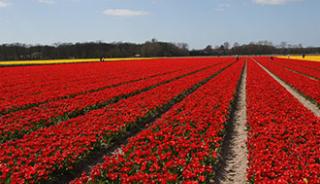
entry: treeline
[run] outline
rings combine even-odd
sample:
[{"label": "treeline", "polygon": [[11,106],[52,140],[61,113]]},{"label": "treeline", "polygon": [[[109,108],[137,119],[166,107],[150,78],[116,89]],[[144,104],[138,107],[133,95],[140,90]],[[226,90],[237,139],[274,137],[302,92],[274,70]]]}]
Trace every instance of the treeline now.
[{"label": "treeline", "polygon": [[234,43],[232,47],[230,45],[227,41],[223,44],[214,48],[210,45],[203,49],[197,50],[192,50],[189,52],[191,56],[205,56],[203,55],[209,56],[214,55],[212,56],[219,55],[292,55],[296,54],[300,55],[313,54],[319,54],[320,52],[320,47],[310,47],[304,48],[301,44],[295,45],[288,44],[285,42],[283,42],[278,45],[273,45],[271,42],[267,41],[261,41],[257,42],[252,42],[248,44],[245,44],[241,45],[238,43]]},{"label": "treeline", "polygon": [[163,42],[153,39],[142,44],[118,42],[116,43],[92,42],[82,43],[60,43],[52,45],[29,45],[17,43],[11,44],[4,44],[0,45],[0,60],[4,61],[7,60],[26,60],[49,59],[65,59],[88,58],[95,58],[134,57],[156,57],[189,56],[207,56],[230,55],[255,55],[278,54],[286,55],[289,54],[315,54],[320,53],[320,48],[305,48],[300,45],[290,45],[283,42],[279,46],[274,46],[271,42],[263,41],[241,45],[235,42],[232,46],[227,42],[219,46],[213,47],[210,45],[203,49],[194,50],[190,50],[187,44],[183,43],[175,43]]},{"label": "treeline", "polygon": [[0,60],[28,60],[51,59],[65,59],[88,58],[97,58],[134,57],[144,57],[185,56],[189,56],[189,51],[186,44],[182,43],[173,43],[161,42],[154,39],[141,44],[129,43],[121,43],[123,42],[115,43],[92,42],[82,43],[60,43],[49,46],[50,45],[29,45],[17,43],[11,44],[4,44],[0,45]]}]

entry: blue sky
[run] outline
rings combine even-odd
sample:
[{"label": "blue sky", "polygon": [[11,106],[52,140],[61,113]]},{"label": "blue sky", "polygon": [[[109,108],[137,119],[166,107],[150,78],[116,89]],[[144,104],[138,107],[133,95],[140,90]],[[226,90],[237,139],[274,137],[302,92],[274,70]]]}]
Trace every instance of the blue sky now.
[{"label": "blue sky", "polygon": [[226,41],[231,42],[247,43],[251,41],[269,40],[276,44],[282,41],[296,44],[301,43],[305,46],[320,46],[320,0],[0,0],[0,43],[8,43],[19,42],[31,44],[50,44],[58,42],[70,42],[101,41],[110,42],[117,41],[142,42],[155,38],[162,41],[185,42],[189,44],[190,48],[202,48],[208,45],[219,45]]}]

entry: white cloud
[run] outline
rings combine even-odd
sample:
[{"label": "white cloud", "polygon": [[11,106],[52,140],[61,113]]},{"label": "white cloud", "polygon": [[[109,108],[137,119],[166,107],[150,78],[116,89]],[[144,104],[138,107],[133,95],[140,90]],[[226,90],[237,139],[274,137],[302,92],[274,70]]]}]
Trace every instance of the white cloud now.
[{"label": "white cloud", "polygon": [[53,0],[36,0],[40,3],[47,4],[53,4],[56,2]]},{"label": "white cloud", "polygon": [[105,9],[107,10],[103,11],[103,14],[110,16],[120,16],[125,17],[140,16],[144,16],[149,14],[148,12],[144,11],[139,11],[127,9]]},{"label": "white cloud", "polygon": [[0,0],[0,8],[3,8],[8,6],[9,4],[10,3],[6,0]]},{"label": "white cloud", "polygon": [[279,5],[288,3],[292,2],[301,1],[303,0],[253,0],[255,3],[265,5]]}]

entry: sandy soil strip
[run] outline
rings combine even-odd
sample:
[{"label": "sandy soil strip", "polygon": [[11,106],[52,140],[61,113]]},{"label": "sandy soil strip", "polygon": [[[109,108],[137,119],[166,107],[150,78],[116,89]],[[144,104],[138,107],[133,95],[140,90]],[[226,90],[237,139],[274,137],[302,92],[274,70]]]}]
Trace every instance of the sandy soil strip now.
[{"label": "sandy soil strip", "polygon": [[238,94],[238,99],[236,103],[234,115],[232,123],[233,124],[229,131],[229,138],[227,134],[227,136],[225,144],[226,148],[225,153],[224,151],[225,156],[223,165],[221,169],[217,175],[216,183],[225,184],[242,184],[247,183],[246,173],[247,174],[246,170],[248,166],[248,159],[247,161],[248,152],[246,143],[247,139],[247,125],[246,102],[246,86],[247,70],[247,66],[245,66],[244,71],[242,75],[240,86]]},{"label": "sandy soil strip", "polygon": [[304,97],[298,92],[286,83],[280,79],[280,78],[275,75],[270,71],[255,60],[253,59],[258,65],[262,68],[271,76],[278,82],[288,91],[302,104],[308,109],[312,112],[313,112],[315,116],[320,117],[320,109],[313,103]]}]

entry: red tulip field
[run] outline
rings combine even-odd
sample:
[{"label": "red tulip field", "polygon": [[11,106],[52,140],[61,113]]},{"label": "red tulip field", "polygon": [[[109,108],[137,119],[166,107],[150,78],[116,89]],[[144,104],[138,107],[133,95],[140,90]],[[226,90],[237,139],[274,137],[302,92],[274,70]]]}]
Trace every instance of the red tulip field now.
[{"label": "red tulip field", "polygon": [[272,183],[313,184],[320,183],[320,63],[314,62],[265,56],[261,57],[235,57],[163,58],[144,60],[28,66],[0,67],[0,183],[71,183],[75,184],[88,183],[239,183]]}]

